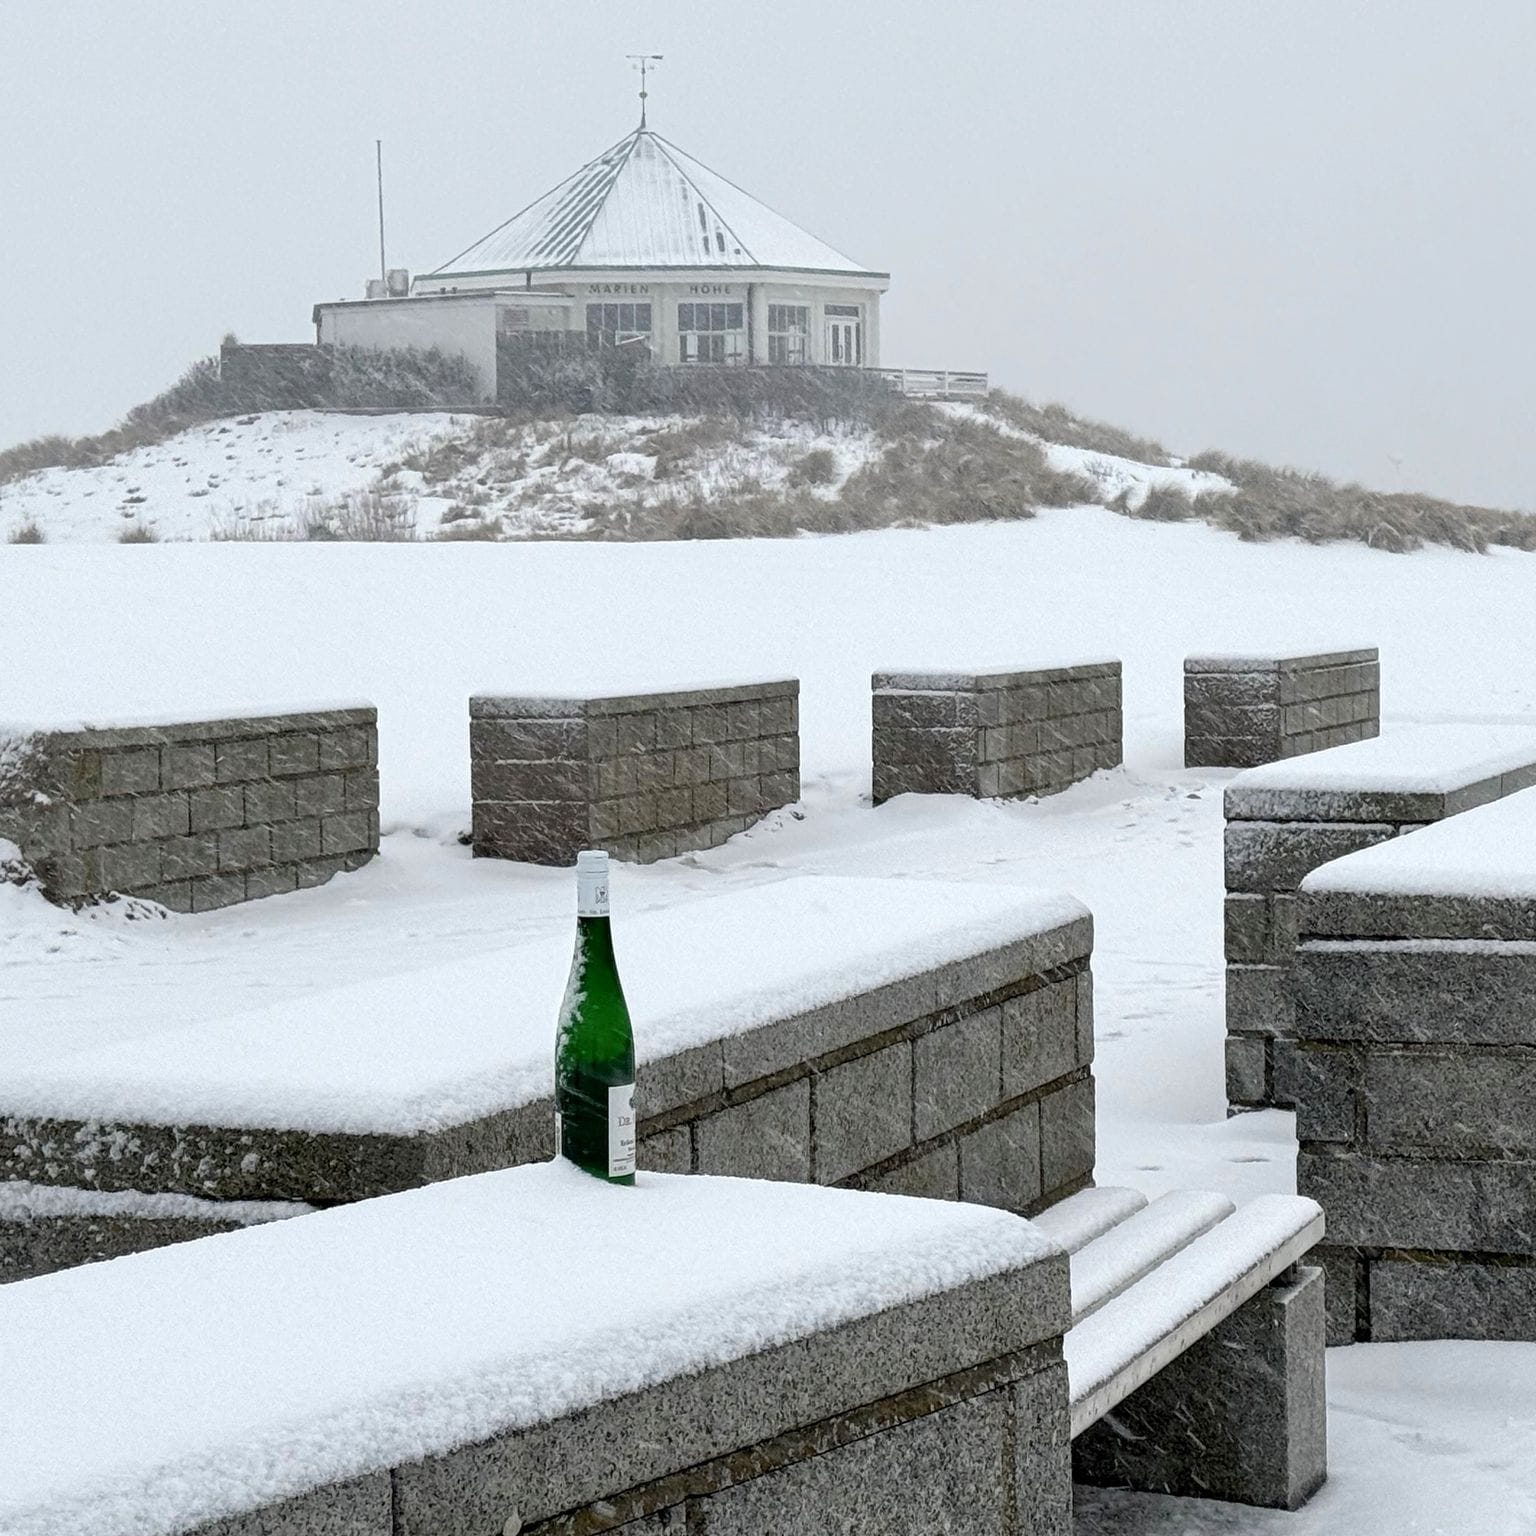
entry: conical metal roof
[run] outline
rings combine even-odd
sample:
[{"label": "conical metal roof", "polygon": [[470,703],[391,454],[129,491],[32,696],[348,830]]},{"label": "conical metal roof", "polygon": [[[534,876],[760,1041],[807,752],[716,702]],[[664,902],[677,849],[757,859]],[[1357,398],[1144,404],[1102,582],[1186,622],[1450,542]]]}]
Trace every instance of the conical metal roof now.
[{"label": "conical metal roof", "polygon": [[867,275],[867,270],[770,209],[651,130],[640,127],[429,276],[433,278],[558,269],[751,268]]}]

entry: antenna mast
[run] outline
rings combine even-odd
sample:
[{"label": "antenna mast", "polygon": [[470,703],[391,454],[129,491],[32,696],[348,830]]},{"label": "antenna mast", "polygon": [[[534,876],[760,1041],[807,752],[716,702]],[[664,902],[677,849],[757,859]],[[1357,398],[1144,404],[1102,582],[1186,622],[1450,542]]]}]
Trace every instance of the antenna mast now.
[{"label": "antenna mast", "polygon": [[648,95],[647,84],[648,71],[651,64],[661,62],[664,56],[657,54],[633,54],[625,56],[639,69],[641,77],[641,87],[639,93],[641,108],[640,129],[647,127],[647,117],[646,104]]},{"label": "antenna mast", "polygon": [[382,171],[382,139],[376,139],[376,159],[379,237],[380,280],[387,283],[387,274],[385,248],[384,197]]}]

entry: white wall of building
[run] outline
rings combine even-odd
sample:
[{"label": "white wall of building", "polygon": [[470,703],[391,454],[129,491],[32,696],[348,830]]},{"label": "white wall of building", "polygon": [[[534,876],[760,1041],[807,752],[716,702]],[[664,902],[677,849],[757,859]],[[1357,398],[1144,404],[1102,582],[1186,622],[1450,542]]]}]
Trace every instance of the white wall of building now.
[{"label": "white wall of building", "polygon": [[498,300],[488,293],[483,297],[426,300],[368,300],[317,307],[320,343],[381,350],[395,348],[437,348],[447,354],[462,356],[474,367],[480,384],[479,400],[493,402],[496,394],[496,336]]},{"label": "white wall of building", "polygon": [[[671,365],[681,363],[677,314],[679,303],[716,301],[742,304],[750,335],[751,360],[768,362],[767,311],[769,304],[798,304],[811,308],[808,363],[828,364],[826,305],[859,305],[861,314],[864,366],[880,365],[879,302],[889,280],[877,276],[862,281],[783,272],[746,273],[730,268],[681,273],[674,270],[637,270],[597,274],[573,272],[565,279],[546,272],[536,274],[539,287],[557,289],[575,299],[564,323],[576,331],[586,330],[586,304],[648,302],[652,305],[653,348],[658,361]],[[413,285],[414,294],[467,293],[497,288],[504,303],[516,303],[515,273],[453,278],[452,283],[419,276]]]},{"label": "white wall of building", "polygon": [[739,361],[769,363],[769,306],[795,305],[808,311],[805,362],[812,365],[832,364],[828,343],[828,305],[858,306],[863,366],[880,364],[879,303],[887,280],[846,281],[784,273],[744,276],[738,269],[692,273],[638,271],[576,277],[555,283],[542,273],[539,288],[525,295],[503,277],[434,290],[429,279],[417,279],[412,298],[373,299],[316,306],[320,343],[376,349],[433,347],[468,360],[479,380],[479,401],[496,400],[498,329],[587,331],[587,304],[650,305],[652,353],[665,365],[683,362],[679,328],[679,304],[739,304],[742,314]]}]

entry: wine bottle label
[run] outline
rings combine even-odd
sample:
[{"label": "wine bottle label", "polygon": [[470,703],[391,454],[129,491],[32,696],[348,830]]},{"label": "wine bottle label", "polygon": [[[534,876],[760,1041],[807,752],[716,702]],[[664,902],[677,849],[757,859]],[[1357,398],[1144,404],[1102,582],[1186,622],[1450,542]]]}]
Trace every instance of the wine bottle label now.
[{"label": "wine bottle label", "polygon": [[636,1142],[634,1105],[635,1083],[608,1087],[608,1142],[609,1178],[632,1175],[636,1168]]}]

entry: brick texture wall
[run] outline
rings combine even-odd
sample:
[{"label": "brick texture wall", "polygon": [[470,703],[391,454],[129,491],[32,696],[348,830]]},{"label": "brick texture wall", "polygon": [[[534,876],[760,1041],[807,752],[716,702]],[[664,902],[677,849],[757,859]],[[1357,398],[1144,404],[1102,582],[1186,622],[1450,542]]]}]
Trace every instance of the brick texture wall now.
[{"label": "brick texture wall", "polygon": [[203,911],[318,884],[369,861],[378,851],[377,714],[371,707],[156,726],[10,734],[0,744],[0,836],[16,843],[50,899],[72,904],[113,894],[144,898],[179,912]]},{"label": "brick texture wall", "polygon": [[1120,662],[1100,662],[1060,668],[989,674],[889,673],[873,675],[872,786],[876,804],[902,793],[958,793],[984,798],[1048,795],[1122,761],[1123,723]]},{"label": "brick texture wall", "polygon": [[[1226,789],[1224,946],[1226,962],[1226,1068],[1228,1101],[1235,1108],[1295,1106],[1295,948],[1297,937],[1297,890],[1304,877],[1319,865],[1511,793],[1536,781],[1536,743],[1533,739],[1531,764],[1516,766],[1520,753],[1509,756],[1510,770],[1488,776],[1486,757],[1459,777],[1447,768],[1435,790],[1412,790],[1265,787],[1262,779],[1240,774]],[[1323,787],[1349,756],[1348,747],[1318,769]]]},{"label": "brick texture wall", "polygon": [[1295,656],[1189,657],[1185,659],[1185,766],[1250,767],[1375,737],[1380,729],[1380,671],[1378,650],[1373,649]]},{"label": "brick texture wall", "polygon": [[477,697],[469,701],[474,855],[564,865],[582,848],[603,847],[618,859],[647,862],[718,845],[767,814],[799,799],[798,681],[790,680],[710,689],[600,698]]},{"label": "brick texture wall", "polygon": [[[1388,898],[1340,889],[1301,895],[1297,968],[1294,1090],[1299,1148],[1297,1190],[1325,1204],[1328,1244],[1317,1251],[1328,1272],[1329,1343],[1456,1338],[1536,1341],[1536,1122],[1531,1115],[1536,1066],[1536,861],[1531,859],[1520,891],[1492,877],[1485,897],[1433,893]],[[1519,797],[1530,802],[1524,847],[1536,849],[1536,789]]]}]

